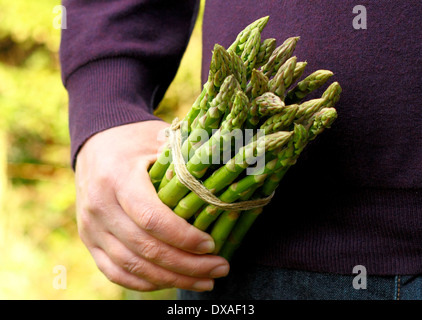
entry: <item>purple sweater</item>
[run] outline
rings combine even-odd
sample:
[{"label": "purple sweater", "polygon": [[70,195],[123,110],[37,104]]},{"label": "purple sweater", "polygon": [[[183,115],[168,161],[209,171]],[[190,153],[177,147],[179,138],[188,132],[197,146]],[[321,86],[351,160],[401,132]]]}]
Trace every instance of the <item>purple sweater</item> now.
[{"label": "purple sweater", "polygon": [[[365,265],[369,274],[386,275],[422,273],[422,96],[420,80],[422,73],[422,2],[418,0],[375,1],[331,0],[297,1],[209,0],[205,8],[203,34],[203,59],[202,82],[206,80],[213,44],[218,43],[226,47],[231,44],[237,33],[253,20],[269,14],[270,20],[262,36],[278,38],[279,43],[290,36],[301,36],[295,53],[299,61],[308,61],[307,73],[323,68],[332,70],[344,90],[337,108],[339,117],[334,126],[309,146],[283,180],[275,198],[255,224],[236,257],[241,263],[254,263],[312,271],[351,274],[354,265]],[[156,119],[152,114],[174,76],[190,36],[198,8],[198,1],[145,0],[92,1],[64,0],[67,11],[67,28],[62,34],[61,57],[63,80],[69,94],[70,132],[73,165],[79,149],[92,134],[111,127],[133,122]],[[365,6],[367,13],[367,29],[355,29],[353,23],[359,12],[352,12],[356,4]]]}]

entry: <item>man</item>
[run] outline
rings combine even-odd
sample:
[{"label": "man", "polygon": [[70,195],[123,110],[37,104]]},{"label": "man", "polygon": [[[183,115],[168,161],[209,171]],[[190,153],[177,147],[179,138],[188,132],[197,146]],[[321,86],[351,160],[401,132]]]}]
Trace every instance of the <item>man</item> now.
[{"label": "man", "polygon": [[[208,1],[205,9],[203,31],[203,60],[202,81],[206,79],[212,48],[216,42],[227,48],[240,30],[256,19],[269,15],[270,19],[262,37],[275,37],[280,42],[291,36],[301,36],[295,54],[300,60],[309,62],[306,70],[330,69],[344,90],[338,108],[339,117],[332,129],[308,148],[280,185],[276,199],[266,208],[233,261],[229,275],[229,264],[223,258],[209,255],[214,245],[209,235],[197,230],[160,202],[147,174],[147,168],[154,161],[158,146],[157,133],[168,125],[151,115],[174,76],[188,41],[198,10],[198,1],[170,1],[126,0],[106,2],[68,0],[63,3],[67,9],[68,28],[63,31],[61,54],[64,83],[69,93],[70,131],[72,142],[72,162],[76,171],[78,224],[81,236],[101,271],[112,281],[128,288],[144,291],[172,287],[183,289],[181,298],[332,299],[394,299],[421,298],[422,250],[422,154],[420,62],[422,4],[418,1],[333,1]],[[366,287],[356,286],[354,269],[369,275]]]}]

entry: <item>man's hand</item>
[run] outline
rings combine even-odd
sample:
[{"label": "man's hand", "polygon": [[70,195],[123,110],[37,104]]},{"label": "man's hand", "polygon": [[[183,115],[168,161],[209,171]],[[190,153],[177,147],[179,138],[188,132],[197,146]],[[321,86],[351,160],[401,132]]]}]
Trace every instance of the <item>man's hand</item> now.
[{"label": "man's hand", "polygon": [[174,287],[188,290],[201,291],[212,290],[215,278],[225,276],[229,270],[229,263],[221,257],[205,254],[213,251],[214,243],[208,234],[197,229],[176,214],[160,201],[146,171],[156,157],[160,144],[156,136],[169,125],[161,121],[147,121],[113,128],[96,134],[88,140],[78,154],[76,169],[77,207],[77,218],[80,237],[92,255],[98,267],[110,281],[133,290],[148,291]]}]

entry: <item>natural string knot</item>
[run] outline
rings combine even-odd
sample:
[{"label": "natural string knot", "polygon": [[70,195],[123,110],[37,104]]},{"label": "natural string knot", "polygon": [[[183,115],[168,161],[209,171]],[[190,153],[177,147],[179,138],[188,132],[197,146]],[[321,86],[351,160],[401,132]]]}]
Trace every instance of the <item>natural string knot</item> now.
[{"label": "natural string knot", "polygon": [[181,146],[182,140],[180,127],[182,122],[175,118],[170,127],[166,130],[166,134],[169,138],[169,144],[172,151],[174,170],[180,182],[205,202],[221,209],[233,211],[240,211],[253,209],[265,206],[270,202],[275,192],[269,196],[264,198],[231,203],[223,202],[217,197],[199,181],[187,170],[185,161],[181,151]]},{"label": "natural string knot", "polygon": [[194,193],[205,202],[224,210],[237,211],[249,210],[262,207],[269,203],[274,195],[274,192],[269,196],[265,198],[242,201],[231,203],[224,202],[219,199],[187,170],[185,160],[183,157],[181,149],[182,137],[180,130],[181,122],[176,118],[166,132],[166,134],[169,138],[169,144],[172,151],[174,170],[180,182],[187,188]]}]

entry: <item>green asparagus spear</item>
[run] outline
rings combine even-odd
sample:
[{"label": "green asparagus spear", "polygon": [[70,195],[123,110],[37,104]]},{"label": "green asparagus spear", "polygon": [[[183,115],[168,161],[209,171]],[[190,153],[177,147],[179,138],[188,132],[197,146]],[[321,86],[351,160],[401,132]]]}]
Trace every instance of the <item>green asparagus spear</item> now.
[{"label": "green asparagus spear", "polygon": [[217,255],[227,239],[239,218],[242,213],[239,211],[224,211],[219,217],[215,223],[210,233],[210,234],[214,241],[215,245],[214,251],[211,253]]},{"label": "green asparagus spear", "polygon": [[[183,120],[186,125],[182,125],[182,136],[186,136],[191,130],[191,125],[200,113],[202,109],[201,116],[205,113],[210,102],[218,91],[220,85],[228,75],[232,72],[231,59],[232,59],[226,50],[220,45],[216,44],[214,47],[213,53],[210,65],[208,80],[205,84],[201,93],[196,100]],[[166,146],[161,153],[158,158],[149,170],[150,179],[157,190],[171,162],[171,150]]]},{"label": "green asparagus spear", "polygon": [[246,88],[245,92],[250,100],[251,101],[257,97],[263,94],[268,91],[268,87],[269,79],[259,70],[253,69],[252,72],[251,79]]},{"label": "green asparagus spear", "polygon": [[297,43],[300,38],[298,37],[292,37],[285,40],[283,44],[276,48],[272,53],[267,63],[261,67],[262,72],[269,78],[275,75],[280,67],[291,57],[295,49]]},{"label": "green asparagus spear", "polygon": [[264,117],[275,114],[281,111],[285,106],[284,102],[276,95],[271,92],[267,92],[262,95],[256,98],[252,101],[249,109],[248,116],[246,122],[245,127],[250,129],[255,128]]},{"label": "green asparagus spear", "polygon": [[[200,179],[206,172],[213,160],[213,153],[218,152],[219,155],[222,150],[223,146],[227,146],[226,140],[232,137],[232,130],[242,128],[243,124],[246,119],[247,113],[248,100],[245,94],[241,91],[237,91],[233,106],[230,113],[222,123],[220,127],[210,138],[207,142],[197,149],[192,157],[186,164],[187,169],[195,178]],[[158,193],[159,198],[168,206],[173,209],[184,196],[190,190],[180,182],[177,176],[174,176],[172,180],[162,189]]]},{"label": "green asparagus spear", "polygon": [[[289,139],[292,134],[291,132],[277,132],[270,135],[265,135],[241,148],[238,153],[223,166],[217,170],[208,178],[202,184],[213,193],[217,193],[233,182],[252,162],[256,158],[265,153],[280,149]],[[189,219],[205,202],[193,192],[191,192],[178,203],[173,212],[186,219]]]},{"label": "green asparagus spear", "polygon": [[229,75],[224,81],[217,96],[213,99],[204,115],[198,116],[192,125],[192,130],[188,137],[184,142],[182,146],[182,152],[186,160],[190,159],[191,150],[194,145],[197,148],[206,141],[204,135],[206,135],[207,141],[213,129],[218,129],[222,118],[226,111],[231,109],[234,99],[235,93],[240,90],[240,86],[234,75]]},{"label": "green asparagus spear", "polygon": [[276,47],[276,39],[272,38],[268,38],[263,41],[260,46],[258,54],[257,54],[255,63],[254,68],[258,68],[262,67],[265,63],[267,63],[271,55],[275,49]]},{"label": "green asparagus spear", "polygon": [[227,50],[228,51],[232,51],[238,55],[241,56],[243,52],[245,47],[245,43],[246,43],[250,36],[252,31],[257,30],[260,32],[264,29],[268,21],[269,17],[270,16],[266,16],[259,19],[251,23],[238,34],[235,40]]},{"label": "green asparagus spear", "polygon": [[322,86],[327,82],[329,78],[333,76],[332,72],[328,70],[318,70],[311,74],[303,80],[299,82],[296,86],[287,93],[285,100],[285,104],[292,104],[301,102],[307,95],[316,90]]},{"label": "green asparagus spear", "polygon": [[301,78],[307,65],[307,62],[297,62],[296,65],[293,75],[291,85]]},{"label": "green asparagus spear", "polygon": [[261,37],[261,33],[259,29],[256,29],[252,30],[250,35],[247,41],[246,41],[244,49],[240,57],[244,63],[244,64],[246,68],[247,74],[251,74],[252,70],[256,64],[257,56],[259,52],[260,48]]},{"label": "green asparagus spear", "polygon": [[226,78],[233,73],[232,57],[229,52],[226,51],[225,48],[218,44],[214,46],[212,58],[210,65],[208,80],[204,85],[201,93],[196,100],[185,117],[184,120],[188,122],[188,127],[190,133],[191,131],[193,122],[199,117],[203,116],[207,110],[211,102],[218,93],[222,84]]},{"label": "green asparagus spear", "polygon": [[[237,223],[238,220],[245,212],[258,210],[262,211],[264,209],[261,207],[253,209],[244,211],[224,211],[218,218],[211,229],[210,234],[213,239],[215,244],[215,248],[212,253],[216,255],[219,254],[221,249]],[[240,201],[249,200],[257,189],[259,188],[259,185],[255,185],[247,192],[242,195],[239,199]]]},{"label": "green asparagus spear", "polygon": [[171,160],[171,150],[167,147],[165,147],[149,170],[149,175],[152,183],[156,189],[157,190],[170,164]]},{"label": "green asparagus spear", "polygon": [[173,178],[174,174],[174,165],[172,162],[167,169],[165,173],[165,174],[161,180],[161,181],[157,190],[158,191],[160,190]]},{"label": "green asparagus spear", "polygon": [[284,100],[285,93],[287,88],[291,85],[293,78],[296,65],[297,59],[296,57],[292,57],[285,62],[278,70],[274,77],[269,81],[269,92],[273,92]]},{"label": "green asparagus spear", "polygon": [[325,130],[325,129],[330,128],[333,123],[337,118],[337,113],[336,109],[335,109],[331,107],[327,108],[324,108],[316,113],[315,113],[310,122],[312,123],[309,127],[309,141],[313,140]]},{"label": "green asparagus spear", "polygon": [[[218,238],[220,250],[216,253],[230,261],[234,253],[238,248],[249,230],[257,218],[262,213],[263,209],[262,207],[240,212],[240,216],[235,223],[232,222],[223,215],[220,222],[220,216],[214,226],[211,234],[216,234]],[[308,131],[303,125],[295,125],[294,133],[288,144],[288,146],[280,152],[279,157],[281,165],[272,175],[266,179],[262,185],[258,187],[259,193],[255,196],[256,198],[270,196],[276,189],[287,168],[294,164],[298,156],[303,149],[305,147],[309,137]],[[280,175],[278,180],[274,182],[277,174]],[[225,239],[227,239],[222,245],[221,241]]]},{"label": "green asparagus spear", "polygon": [[335,104],[339,101],[342,90],[342,89],[339,83],[337,82],[333,82],[326,90],[323,94],[322,97],[324,99],[329,100],[326,105],[327,108],[334,107]]},{"label": "green asparagus spear", "polygon": [[[264,169],[260,174],[251,174],[246,176],[238,181],[231,184],[219,197],[220,200],[224,202],[230,203],[234,202],[240,198],[245,194],[250,193],[251,189],[262,185],[267,177],[272,174],[282,166],[285,160],[282,156],[285,148],[277,148],[276,150],[277,158],[266,161]],[[218,217],[224,210],[210,204],[205,206],[196,218],[193,224],[199,229],[205,231]],[[297,125],[295,129],[287,141],[288,146],[294,144],[299,138],[298,136],[307,132],[302,125]],[[284,140],[283,147],[286,142]]]},{"label": "green asparagus spear", "polygon": [[[295,117],[296,113],[298,109],[298,105],[290,105],[292,106],[287,106],[279,113],[271,117],[260,126],[260,129],[263,130],[264,135],[269,135],[281,131],[286,131],[291,125]],[[190,217],[198,210],[199,210],[203,202],[194,192],[190,192],[190,193],[180,200],[174,210],[177,214],[186,218]],[[213,190],[214,187],[208,182],[203,182],[207,188]]]},{"label": "green asparagus spear", "polygon": [[340,96],[342,89],[338,83],[339,82],[335,82],[329,86],[323,94],[321,98],[317,99],[312,99],[305,102],[299,105],[299,108],[296,117],[295,122],[298,123],[306,124],[312,116],[314,114],[323,108],[328,108],[332,107],[337,103],[340,98]]},{"label": "green asparagus spear", "polygon": [[276,189],[279,183],[289,168],[293,165],[308,142],[313,140],[326,129],[331,127],[332,123],[337,119],[337,112],[333,107],[328,107],[316,112],[311,118],[307,126],[307,136],[306,141],[300,140],[291,146],[286,148],[284,156],[283,166],[279,169],[270,177],[266,180],[262,188],[261,193],[264,196],[272,193],[272,191]]},{"label": "green asparagus spear", "polygon": [[246,66],[242,60],[239,56],[232,52],[229,52],[229,53],[231,60],[231,71],[235,76],[235,77],[239,83],[242,90],[245,90],[247,83],[248,77],[247,70]]},{"label": "green asparagus spear", "polygon": [[[224,236],[228,239],[218,246],[222,248],[218,251],[218,255],[224,258],[230,262],[234,254],[239,247],[247,233],[254,223],[258,217],[263,211],[263,207],[244,211],[243,211],[233,226],[233,223],[227,226],[224,231],[218,231],[218,229],[223,227],[215,227],[214,233],[228,233],[227,229],[231,229],[229,235]],[[224,220],[219,223],[224,225]]]},{"label": "green asparagus spear", "polygon": [[299,105],[290,105],[284,107],[280,112],[275,114],[266,120],[260,127],[261,130],[264,130],[265,134],[269,134],[274,132],[288,130],[294,120],[299,109]]},{"label": "green asparagus spear", "polygon": [[[227,203],[232,203],[242,197],[242,195],[249,192],[251,188],[256,187],[256,185],[262,185],[268,175],[273,173],[277,167],[278,163],[278,159],[273,159],[265,164],[265,168],[263,174],[253,175],[247,175],[242,179],[237,182],[232,183],[219,197],[220,200]],[[211,223],[215,221],[218,217],[224,210],[210,204],[205,206],[196,218],[193,224],[196,227],[201,230],[206,231],[211,224]]]}]

